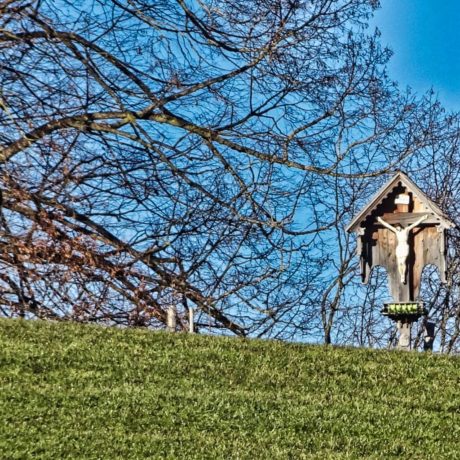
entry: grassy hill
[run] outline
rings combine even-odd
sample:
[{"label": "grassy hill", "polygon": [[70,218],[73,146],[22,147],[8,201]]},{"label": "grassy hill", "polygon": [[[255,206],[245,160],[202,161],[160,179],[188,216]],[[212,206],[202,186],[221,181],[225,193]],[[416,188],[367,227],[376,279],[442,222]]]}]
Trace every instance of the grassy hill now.
[{"label": "grassy hill", "polygon": [[117,459],[167,458],[174,459],[206,459],[398,458],[423,459],[458,458],[460,443],[460,359],[443,356],[288,344],[272,341],[259,341],[123,330],[82,325],[0,320],[0,458],[9,459]]}]

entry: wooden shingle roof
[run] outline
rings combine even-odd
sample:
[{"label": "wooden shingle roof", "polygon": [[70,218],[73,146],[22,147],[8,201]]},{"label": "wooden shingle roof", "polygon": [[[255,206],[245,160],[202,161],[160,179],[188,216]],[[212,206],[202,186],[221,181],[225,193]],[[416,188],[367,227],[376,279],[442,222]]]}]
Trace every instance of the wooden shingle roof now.
[{"label": "wooden shingle roof", "polygon": [[425,194],[406,174],[399,170],[388,182],[384,184],[381,188],[372,198],[369,202],[352,220],[346,229],[349,232],[358,231],[361,225],[368,215],[373,212],[376,207],[400,184],[415,195],[439,220],[442,227],[447,228],[451,228],[456,226],[439,207],[428,197]]}]

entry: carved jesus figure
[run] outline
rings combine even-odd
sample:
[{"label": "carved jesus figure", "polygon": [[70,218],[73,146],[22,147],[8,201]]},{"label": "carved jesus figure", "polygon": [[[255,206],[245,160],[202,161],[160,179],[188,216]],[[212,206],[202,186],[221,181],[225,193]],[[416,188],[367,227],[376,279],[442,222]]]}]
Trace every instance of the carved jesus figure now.
[{"label": "carved jesus figure", "polygon": [[406,277],[407,261],[409,254],[409,246],[408,242],[410,231],[417,226],[426,219],[428,218],[428,215],[424,215],[414,223],[405,228],[404,228],[399,224],[395,227],[386,222],[380,217],[376,218],[380,223],[391,231],[395,233],[397,240],[396,250],[396,254],[398,269],[400,276],[401,283],[406,284]]}]

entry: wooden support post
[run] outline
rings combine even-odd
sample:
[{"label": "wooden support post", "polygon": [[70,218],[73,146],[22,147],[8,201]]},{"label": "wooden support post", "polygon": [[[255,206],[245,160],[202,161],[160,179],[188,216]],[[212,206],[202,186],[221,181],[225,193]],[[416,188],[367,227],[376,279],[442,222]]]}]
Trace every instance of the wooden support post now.
[{"label": "wooden support post", "polygon": [[189,307],[189,333],[194,333],[194,312],[193,308]]},{"label": "wooden support post", "polygon": [[405,350],[407,351],[411,350],[411,322],[407,321],[397,320],[397,326],[399,334],[398,340],[397,349],[401,350]]},{"label": "wooden support post", "polygon": [[167,330],[170,332],[175,332],[176,330],[176,308],[174,305],[170,305],[168,309],[167,316]]}]

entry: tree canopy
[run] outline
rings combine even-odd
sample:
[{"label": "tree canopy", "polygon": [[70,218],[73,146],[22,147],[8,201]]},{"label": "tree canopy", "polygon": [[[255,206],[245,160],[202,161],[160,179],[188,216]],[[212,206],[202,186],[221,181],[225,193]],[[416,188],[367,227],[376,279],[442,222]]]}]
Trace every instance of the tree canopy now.
[{"label": "tree canopy", "polygon": [[[163,327],[169,304],[177,305],[178,328],[187,328],[186,310],[196,309],[198,327],[245,335],[287,338],[324,336],[330,341],[332,327],[355,269],[352,244],[342,229],[360,203],[375,189],[383,173],[414,163],[419,154],[448,136],[443,109],[429,96],[420,97],[398,88],[385,71],[391,52],[380,46],[378,32],[367,29],[367,23],[378,3],[374,0],[255,0],[144,0],[7,0],[0,3],[0,162],[1,166],[0,265],[0,306],[3,314],[104,322],[134,326]],[[355,324],[361,314],[348,308],[346,313]]]}]

